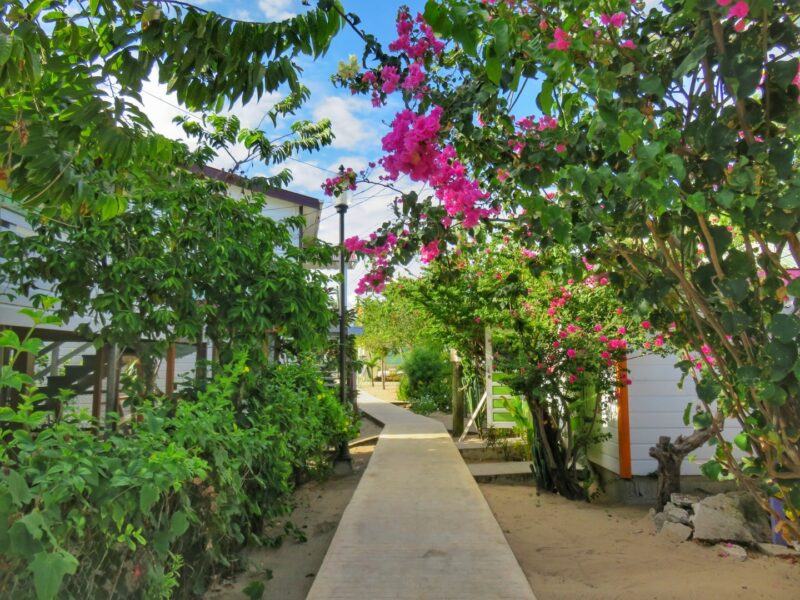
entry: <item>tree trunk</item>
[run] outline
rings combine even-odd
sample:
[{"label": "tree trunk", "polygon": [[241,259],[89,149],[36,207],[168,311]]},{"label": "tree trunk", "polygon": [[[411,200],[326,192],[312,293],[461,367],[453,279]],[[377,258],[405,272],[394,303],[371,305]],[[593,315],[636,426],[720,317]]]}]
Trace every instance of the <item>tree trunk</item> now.
[{"label": "tree trunk", "polygon": [[532,450],[538,487],[557,493],[570,500],[586,500],[586,491],[576,477],[574,470],[570,470],[567,464],[567,458],[558,428],[548,412],[535,398],[526,398],[536,430],[535,441],[535,446]]},{"label": "tree trunk", "polygon": [[684,459],[687,455],[707,442],[713,435],[711,428],[696,431],[686,438],[679,436],[672,444],[670,436],[660,436],[657,445],[649,449],[649,455],[658,461],[658,481],[657,510],[662,512],[672,493],[677,493],[681,491],[681,466]]},{"label": "tree trunk", "polygon": [[382,356],[381,359],[381,373],[382,389],[386,390],[386,374],[384,358]]}]

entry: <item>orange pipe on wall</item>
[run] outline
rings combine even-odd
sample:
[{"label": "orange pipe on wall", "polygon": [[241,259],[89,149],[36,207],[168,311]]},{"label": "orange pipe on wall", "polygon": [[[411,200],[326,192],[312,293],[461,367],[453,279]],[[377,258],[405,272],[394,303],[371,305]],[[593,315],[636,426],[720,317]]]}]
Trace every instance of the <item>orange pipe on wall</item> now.
[{"label": "orange pipe on wall", "polygon": [[629,393],[628,386],[626,382],[628,378],[627,360],[625,359],[617,363],[617,377],[619,385],[617,395],[617,405],[618,411],[617,415],[618,433],[619,459],[619,474],[622,479],[632,479],[631,451],[630,430],[629,401]]}]

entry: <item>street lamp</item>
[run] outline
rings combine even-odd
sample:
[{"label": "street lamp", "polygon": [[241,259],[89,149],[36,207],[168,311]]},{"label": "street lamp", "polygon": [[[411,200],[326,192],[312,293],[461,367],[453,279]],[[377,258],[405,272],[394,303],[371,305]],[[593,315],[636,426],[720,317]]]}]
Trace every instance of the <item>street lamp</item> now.
[{"label": "street lamp", "polygon": [[[340,273],[341,277],[339,305],[339,375],[340,401],[343,407],[348,403],[347,396],[346,346],[347,334],[346,311],[346,251],[344,247],[345,235],[345,215],[349,206],[350,195],[349,191],[345,190],[335,197],[334,206],[340,217]],[[350,455],[348,441],[344,440],[341,444],[334,465],[335,472],[343,474],[352,472],[352,460]]]}]

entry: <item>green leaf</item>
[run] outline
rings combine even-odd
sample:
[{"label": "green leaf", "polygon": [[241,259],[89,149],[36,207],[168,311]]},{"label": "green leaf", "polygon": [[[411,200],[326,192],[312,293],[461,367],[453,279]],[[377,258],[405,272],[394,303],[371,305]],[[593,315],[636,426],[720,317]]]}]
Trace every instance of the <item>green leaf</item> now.
[{"label": "green leaf", "polygon": [[773,336],[777,339],[784,342],[790,343],[796,339],[800,333],[800,318],[792,314],[787,314],[779,313],[774,315],[771,323],[769,329]]},{"label": "green leaf", "polygon": [[707,377],[698,382],[696,387],[698,396],[704,403],[709,404],[713,403],[718,397],[721,390],[720,385],[711,378]]},{"label": "green leaf", "polygon": [[713,481],[719,480],[722,473],[722,467],[719,463],[714,460],[709,460],[701,466],[700,470],[707,478]]},{"label": "green leaf", "polygon": [[491,29],[495,42],[494,48],[497,55],[502,61],[508,54],[510,45],[509,34],[509,29],[508,22],[503,19],[496,19],[491,22]]},{"label": "green leaf", "polygon": [[745,432],[741,432],[734,437],[734,443],[737,447],[743,451],[749,451],[750,445],[748,436]]},{"label": "green leaf", "polygon": [[693,406],[693,402],[688,402],[683,412],[683,421],[684,425],[688,426],[690,422],[691,414],[691,410]]},{"label": "green leaf", "polygon": [[624,152],[628,151],[636,142],[636,138],[631,134],[625,130],[620,130],[618,138],[620,149]]},{"label": "green leaf", "polygon": [[171,516],[170,531],[173,537],[176,538],[184,534],[188,530],[189,524],[186,514],[182,511],[177,511]]},{"label": "green leaf", "polygon": [[265,589],[264,583],[260,581],[256,580],[251,582],[242,590],[245,596],[250,600],[260,600],[263,596]]},{"label": "green leaf", "polygon": [[0,68],[7,62],[11,55],[12,51],[12,47],[13,43],[10,35],[0,32]]},{"label": "green leaf", "polygon": [[157,488],[151,484],[144,484],[140,491],[139,504],[140,508],[143,513],[148,513],[150,508],[158,499],[160,494]]},{"label": "green leaf", "polygon": [[800,298],[800,277],[794,279],[788,284],[787,288],[787,292],[791,295],[797,298]]},{"label": "green leaf", "polygon": [[497,85],[499,84],[502,73],[502,65],[500,60],[493,56],[486,59],[486,72],[487,76],[491,82]]},{"label": "green leaf", "polygon": [[786,403],[787,397],[786,391],[781,387],[772,382],[768,382],[761,388],[760,393],[763,400],[772,405],[780,407]]},{"label": "green leaf", "polygon": [[14,470],[11,470],[6,477],[6,480],[12,500],[17,507],[21,507],[31,501],[34,497],[29,488],[23,476]]},{"label": "green leaf", "polygon": [[64,576],[68,574],[73,574],[77,571],[78,561],[71,553],[61,550],[52,553],[40,552],[35,555],[28,568],[33,574],[35,590],[38,600],[51,600],[57,596]]},{"label": "green leaf", "polygon": [[692,419],[692,423],[695,430],[701,430],[706,429],[712,425],[713,419],[711,414],[704,411],[695,414]]},{"label": "green leaf", "polygon": [[697,192],[690,195],[686,198],[686,204],[693,210],[699,213],[702,213],[708,210],[708,207],[705,196],[702,192]]}]

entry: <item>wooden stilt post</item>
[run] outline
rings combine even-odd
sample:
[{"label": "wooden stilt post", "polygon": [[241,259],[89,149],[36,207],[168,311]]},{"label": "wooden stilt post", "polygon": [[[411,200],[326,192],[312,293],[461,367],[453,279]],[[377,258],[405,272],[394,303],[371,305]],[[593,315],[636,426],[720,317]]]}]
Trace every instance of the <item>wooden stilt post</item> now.
[{"label": "wooden stilt post", "polygon": [[97,350],[97,354],[96,367],[94,373],[93,402],[92,403],[92,416],[99,421],[101,413],[102,401],[102,388],[105,371],[107,356],[107,347],[105,345]]},{"label": "wooden stilt post", "polygon": [[204,380],[206,377],[207,346],[207,345],[201,337],[196,344],[196,372],[195,377],[199,380]]},{"label": "wooden stilt post", "polygon": [[167,351],[166,364],[166,373],[165,392],[168,398],[172,397],[174,390],[175,372],[176,350],[176,345],[171,343]]},{"label": "wooden stilt post", "polygon": [[106,415],[110,412],[115,412],[118,410],[117,401],[117,388],[118,378],[119,356],[119,348],[115,343],[107,346],[107,354],[106,358],[107,362],[106,408]]}]

